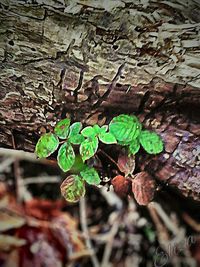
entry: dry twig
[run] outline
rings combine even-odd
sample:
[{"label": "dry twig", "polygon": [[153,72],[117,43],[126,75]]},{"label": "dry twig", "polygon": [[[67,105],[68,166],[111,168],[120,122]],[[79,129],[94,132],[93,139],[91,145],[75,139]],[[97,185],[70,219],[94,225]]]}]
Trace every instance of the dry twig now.
[{"label": "dry twig", "polygon": [[[22,195],[24,184],[23,185],[23,180],[21,176],[20,164],[18,159],[16,158],[14,162],[13,163],[14,168],[14,172],[16,188],[16,197],[18,202],[21,202],[22,200]],[[14,137],[12,133],[11,134],[12,138],[12,142],[14,150],[16,150],[16,147]]]},{"label": "dry twig", "polygon": [[45,159],[37,159],[35,154],[30,152],[22,151],[24,150],[19,150],[4,148],[0,148],[0,156],[9,156],[16,159],[20,160],[24,160],[36,163],[44,164],[48,165],[52,165],[57,166],[57,165],[56,161]]},{"label": "dry twig", "polygon": [[191,228],[197,232],[200,232],[200,223],[199,223],[192,218],[189,214],[185,213],[184,212],[182,216],[185,221]]},{"label": "dry twig", "polygon": [[15,160],[14,158],[10,157],[6,158],[0,163],[0,173],[6,170],[6,168],[10,166]]},{"label": "dry twig", "polygon": [[43,183],[59,183],[60,181],[60,177],[58,176],[40,176],[38,177],[29,177],[25,179],[24,180],[24,185],[34,184]]},{"label": "dry twig", "polygon": [[80,207],[80,217],[81,227],[85,238],[87,249],[91,251],[91,260],[93,264],[94,267],[98,267],[100,266],[94,250],[90,239],[89,232],[87,224],[86,211],[86,202],[84,197],[83,196],[80,200],[79,209]]},{"label": "dry twig", "polygon": [[110,236],[110,238],[108,240],[104,249],[104,253],[101,265],[101,267],[108,267],[109,265],[110,257],[112,250],[114,238],[119,228],[119,222],[120,222],[119,218],[119,214],[117,212],[116,217],[112,226],[109,234]]}]

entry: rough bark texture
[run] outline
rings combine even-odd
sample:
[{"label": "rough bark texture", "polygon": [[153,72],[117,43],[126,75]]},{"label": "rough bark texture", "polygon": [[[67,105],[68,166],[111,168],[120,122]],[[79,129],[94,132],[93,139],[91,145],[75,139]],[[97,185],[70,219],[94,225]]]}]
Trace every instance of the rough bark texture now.
[{"label": "rough bark texture", "polygon": [[17,149],[33,150],[39,134],[45,130],[50,130],[61,117],[70,116],[73,121],[81,121],[87,124],[108,122],[115,115],[121,113],[136,113],[144,123],[147,128],[155,130],[162,135],[165,142],[165,152],[158,157],[141,160],[141,168],[147,169],[159,180],[166,181],[180,189],[183,194],[190,195],[196,199],[200,199],[200,188],[198,180],[200,176],[199,157],[200,143],[199,139],[200,129],[199,111],[200,97],[200,6],[199,0],[189,0],[153,1],[149,0],[137,1],[120,0],[112,1],[81,1],[75,0],[25,1],[0,0],[0,35],[0,57],[2,61],[0,73],[0,146],[12,146],[12,134],[15,139]]}]

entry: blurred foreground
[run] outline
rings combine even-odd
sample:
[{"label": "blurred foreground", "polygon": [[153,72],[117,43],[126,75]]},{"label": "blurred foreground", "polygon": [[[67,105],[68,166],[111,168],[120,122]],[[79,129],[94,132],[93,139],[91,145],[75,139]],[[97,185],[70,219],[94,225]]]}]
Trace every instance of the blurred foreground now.
[{"label": "blurred foreground", "polygon": [[46,162],[40,163],[31,158],[27,159],[26,154],[22,154],[18,159],[9,153],[6,155],[1,154],[0,165],[0,267],[59,267],[63,266],[76,267],[80,266],[110,267],[122,267],[153,266],[157,267],[166,266],[200,266],[200,241],[199,236],[200,226],[198,222],[200,209],[198,203],[182,198],[173,192],[167,193],[163,189],[163,194],[147,207],[138,206],[133,199],[120,199],[106,182],[103,188],[88,187],[86,197],[76,204],[67,203],[60,195],[60,184],[64,178],[57,167]]}]

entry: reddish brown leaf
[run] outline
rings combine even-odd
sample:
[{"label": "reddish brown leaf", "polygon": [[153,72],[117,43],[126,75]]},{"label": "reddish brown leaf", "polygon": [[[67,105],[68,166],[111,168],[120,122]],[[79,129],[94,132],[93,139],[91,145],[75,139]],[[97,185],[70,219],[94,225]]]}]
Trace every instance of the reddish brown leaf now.
[{"label": "reddish brown leaf", "polygon": [[118,175],[119,176],[115,176],[112,180],[111,183],[113,186],[115,193],[122,197],[128,196],[126,195],[128,194],[131,184],[131,182],[126,178],[124,176]]},{"label": "reddish brown leaf", "polygon": [[125,174],[125,176],[129,176],[127,175],[132,174],[135,168],[135,156],[133,155],[128,156],[127,154],[120,154],[118,158],[118,162],[117,162],[119,170]]},{"label": "reddish brown leaf", "polygon": [[140,172],[134,176],[134,178],[132,182],[132,191],[136,200],[137,201],[139,205],[146,205],[150,202],[151,202],[154,196],[155,188],[155,180],[146,172]]},{"label": "reddish brown leaf", "polygon": [[54,201],[39,199],[34,199],[30,201],[25,203],[25,208],[26,214],[42,220],[49,220],[53,217],[57,216],[61,214],[61,209],[64,205],[64,202],[61,200]]},{"label": "reddish brown leaf", "polygon": [[[0,205],[3,209],[0,213],[0,230],[5,231],[12,230],[11,234],[9,233],[2,234],[0,239],[0,266],[2,262],[6,264],[5,266],[11,266],[8,257],[9,253],[17,249],[17,266],[24,267],[61,267],[63,262],[67,263],[68,260],[75,260],[90,255],[91,253],[85,246],[78,228],[78,221],[72,217],[66,212],[63,212],[62,209],[66,204],[64,200],[53,201],[40,199],[33,199],[23,204],[17,203],[14,195],[7,191],[7,188],[2,184],[0,184]],[[33,217],[38,219],[31,218]]]}]

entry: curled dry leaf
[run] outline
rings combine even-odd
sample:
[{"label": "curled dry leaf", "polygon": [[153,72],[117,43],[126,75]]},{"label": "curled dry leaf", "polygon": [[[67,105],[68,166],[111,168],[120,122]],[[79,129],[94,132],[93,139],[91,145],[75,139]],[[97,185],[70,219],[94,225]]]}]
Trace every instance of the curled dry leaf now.
[{"label": "curled dry leaf", "polygon": [[156,185],[155,186],[155,181],[148,172],[140,172],[134,176],[134,178],[132,182],[132,191],[136,200],[139,205],[146,205],[150,202],[151,202],[154,196],[155,189]]},{"label": "curled dry leaf", "polygon": [[119,170],[125,174],[125,176],[132,175],[133,171],[134,173],[135,167],[135,156],[133,155],[128,155],[124,153],[125,154],[120,154],[118,158],[118,162],[117,163]]},{"label": "curled dry leaf", "polygon": [[127,196],[128,193],[130,188],[131,184],[130,180],[129,180],[123,176],[119,175],[115,176],[112,180],[111,183],[113,186],[115,193],[120,196],[123,197]]}]

